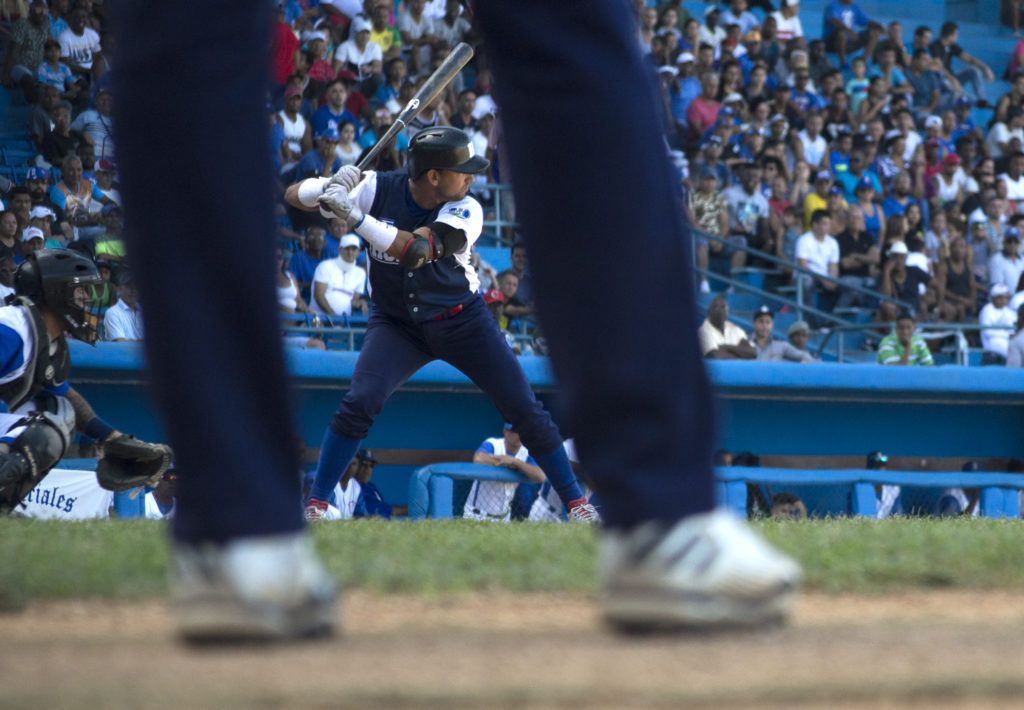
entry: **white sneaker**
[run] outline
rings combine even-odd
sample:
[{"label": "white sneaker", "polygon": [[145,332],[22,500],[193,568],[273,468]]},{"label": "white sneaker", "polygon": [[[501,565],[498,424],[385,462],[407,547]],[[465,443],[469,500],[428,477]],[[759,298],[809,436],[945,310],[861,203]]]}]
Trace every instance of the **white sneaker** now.
[{"label": "white sneaker", "polygon": [[190,643],[226,643],[256,641],[274,641],[330,635],[335,617],[336,586],[318,561],[308,536],[304,531],[285,535],[237,539],[221,547],[210,543],[200,546],[175,545],[171,573],[172,604],[181,638]]},{"label": "white sneaker", "polygon": [[606,587],[603,609],[606,620],[620,630],[629,632],[759,626],[783,620],[789,612],[795,587],[800,576],[799,566],[792,560],[773,549],[732,514],[723,510],[686,518],[667,530],[663,525],[651,523],[627,532],[607,532],[602,543],[600,567]]}]

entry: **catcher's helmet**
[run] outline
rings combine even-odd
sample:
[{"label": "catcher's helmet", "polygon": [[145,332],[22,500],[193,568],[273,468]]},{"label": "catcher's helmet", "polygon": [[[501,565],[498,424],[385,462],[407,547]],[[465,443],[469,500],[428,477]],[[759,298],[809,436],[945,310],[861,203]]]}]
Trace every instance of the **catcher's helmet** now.
[{"label": "catcher's helmet", "polygon": [[410,142],[407,167],[410,178],[416,179],[430,169],[447,170],[465,173],[479,173],[487,169],[490,163],[486,158],[475,154],[473,143],[467,134],[456,128],[448,126],[440,126],[419,131]]},{"label": "catcher's helmet", "polygon": [[95,300],[95,287],[103,283],[95,264],[89,259],[73,251],[62,249],[55,250],[44,249],[28,255],[18,268],[13,279],[17,295],[26,297],[34,303],[52,310],[61,318],[66,330],[82,341],[92,344],[97,340],[99,316],[89,311]]}]

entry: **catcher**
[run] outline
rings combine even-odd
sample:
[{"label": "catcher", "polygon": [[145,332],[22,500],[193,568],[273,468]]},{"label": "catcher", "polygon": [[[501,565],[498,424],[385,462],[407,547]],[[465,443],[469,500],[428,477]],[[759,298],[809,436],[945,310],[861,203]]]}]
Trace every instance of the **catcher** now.
[{"label": "catcher", "polygon": [[99,317],[90,312],[95,287],[102,283],[95,265],[88,259],[70,250],[42,250],[28,255],[15,274],[15,292],[0,309],[0,514],[10,513],[64,455],[76,429],[101,443],[105,455],[96,468],[99,485],[114,492],[157,483],[171,462],[172,452],[168,446],[143,442],[121,433],[97,416],[86,400],[66,381],[71,366],[65,333],[92,345],[96,342]]}]

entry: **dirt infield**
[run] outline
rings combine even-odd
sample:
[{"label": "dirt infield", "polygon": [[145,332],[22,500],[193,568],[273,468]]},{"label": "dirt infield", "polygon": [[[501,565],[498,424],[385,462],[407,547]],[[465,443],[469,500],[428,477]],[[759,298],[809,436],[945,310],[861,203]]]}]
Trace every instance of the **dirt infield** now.
[{"label": "dirt infield", "polygon": [[169,618],[162,603],[66,602],[39,604],[20,614],[0,615],[0,707],[127,708],[548,707],[569,708],[682,707],[1024,707],[1024,592],[943,591],[872,597],[803,595],[792,626],[768,632],[685,638],[622,639],[608,634],[599,623],[594,602],[578,596],[489,594],[431,599],[350,593],[340,611],[345,633],[334,640],[278,648],[188,651],[173,643]]}]

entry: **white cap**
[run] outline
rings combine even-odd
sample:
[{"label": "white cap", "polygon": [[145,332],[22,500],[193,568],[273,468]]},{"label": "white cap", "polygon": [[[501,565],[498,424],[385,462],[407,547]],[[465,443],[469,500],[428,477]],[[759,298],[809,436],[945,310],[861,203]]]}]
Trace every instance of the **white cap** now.
[{"label": "white cap", "polygon": [[29,219],[35,219],[44,218],[53,219],[55,216],[54,212],[49,208],[42,205],[37,205],[30,210]]},{"label": "white cap", "polygon": [[721,9],[716,5],[712,5],[704,9],[704,16],[705,18],[714,12],[718,12],[721,13]]},{"label": "white cap", "polygon": [[904,241],[895,241],[890,247],[888,253],[890,255],[899,254],[903,254],[905,255],[909,253],[907,246]]},{"label": "white cap", "polygon": [[783,5],[789,7],[793,7],[799,5],[800,0],[783,0]]},{"label": "white cap", "polygon": [[361,239],[357,235],[349,233],[343,236],[340,240],[340,248],[354,247],[361,248],[362,244]]},{"label": "white cap", "polygon": [[23,230],[22,241],[26,242],[34,238],[45,239],[45,236],[42,230],[36,227],[29,226]]},{"label": "white cap", "polygon": [[676,61],[677,64],[681,64],[689,62],[695,62],[695,56],[690,52],[683,51],[678,57]]},{"label": "white cap", "polygon": [[743,97],[739,93],[733,92],[725,96],[723,103],[729,103],[739,101],[744,101]]},{"label": "white cap", "polygon": [[938,127],[942,127],[942,120],[939,116],[935,115],[930,115],[925,119],[924,124],[925,128]]},{"label": "white cap", "polygon": [[663,65],[658,67],[658,74],[670,74],[674,76],[678,75],[678,70],[676,67],[669,65]]},{"label": "white cap", "polygon": [[362,31],[372,31],[372,24],[369,20],[362,16],[358,16],[352,21],[351,28],[351,34],[354,35]]},{"label": "white cap", "polygon": [[1010,291],[1009,287],[1001,283],[993,284],[990,290],[990,298],[995,298],[1001,296],[1010,296]]}]

